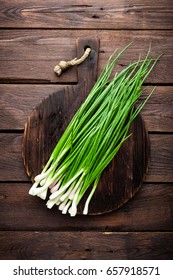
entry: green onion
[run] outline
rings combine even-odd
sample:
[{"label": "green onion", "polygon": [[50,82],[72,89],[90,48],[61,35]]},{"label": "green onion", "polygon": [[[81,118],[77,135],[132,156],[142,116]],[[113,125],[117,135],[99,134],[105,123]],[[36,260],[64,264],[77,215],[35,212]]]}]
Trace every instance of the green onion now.
[{"label": "green onion", "polygon": [[102,173],[105,168],[117,153],[123,143],[130,136],[128,132],[131,124],[138,115],[144,106],[154,90],[154,88],[144,102],[135,107],[136,103],[144,91],[141,86],[152,70],[159,58],[153,59],[150,55],[150,48],[144,60],[139,57],[138,61],[131,63],[110,81],[110,77],[117,61],[123,52],[127,49],[128,45],[114,58],[115,52],[111,55],[100,76],[86,99],[76,113],[58,142],[55,147],[47,163],[41,173],[35,177],[35,181],[29,192],[29,194],[45,199],[49,189],[49,199],[46,205],[50,210],[55,204],[63,214],[69,213],[71,216],[75,216],[77,212],[77,207],[85,193],[89,189],[89,194],[84,207],[83,214],[88,214],[89,203],[98,185]]}]

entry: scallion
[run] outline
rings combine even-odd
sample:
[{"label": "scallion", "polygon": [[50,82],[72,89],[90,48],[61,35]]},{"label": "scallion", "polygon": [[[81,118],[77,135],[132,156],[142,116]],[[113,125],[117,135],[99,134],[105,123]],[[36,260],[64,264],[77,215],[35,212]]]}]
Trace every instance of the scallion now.
[{"label": "scallion", "polygon": [[116,63],[120,56],[128,46],[126,46],[114,59],[115,53],[111,55],[100,76],[84,102],[78,110],[55,147],[47,163],[41,173],[35,177],[35,181],[29,192],[29,194],[38,196],[45,200],[49,189],[50,191],[49,199],[46,206],[50,209],[55,205],[58,205],[60,211],[65,215],[68,211],[71,216],[75,216],[77,212],[77,207],[85,193],[90,187],[90,191],[84,207],[83,214],[88,214],[88,209],[90,201],[98,185],[102,173],[105,168],[117,153],[125,140],[129,137],[128,132],[131,124],[143,108],[153,91],[148,96],[144,102],[136,107],[134,106],[144,91],[140,88],[160,57],[153,59],[150,55],[150,49],[145,58],[131,63],[111,80],[109,80]]}]

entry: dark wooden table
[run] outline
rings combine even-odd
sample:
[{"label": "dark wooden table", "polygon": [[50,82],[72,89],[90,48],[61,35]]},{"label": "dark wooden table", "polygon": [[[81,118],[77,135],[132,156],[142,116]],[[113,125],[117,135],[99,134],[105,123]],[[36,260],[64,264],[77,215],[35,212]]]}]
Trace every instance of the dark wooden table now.
[{"label": "dark wooden table", "polygon": [[[0,2],[0,129],[0,259],[173,259],[173,253],[173,129],[173,89],[172,85],[173,41],[173,4],[171,0],[160,0],[153,2],[149,0],[140,0],[124,1],[119,0],[81,1],[77,0],[57,1],[53,0],[43,1],[13,1],[5,0]],[[62,215],[57,209],[49,210],[45,207],[45,203],[37,198],[27,195],[31,184],[24,167],[21,154],[21,144],[24,126],[28,115],[45,97],[68,84],[78,84],[77,67],[67,70],[59,79],[53,71],[54,66],[62,59],[73,59],[76,55],[76,37],[82,38],[91,37],[100,39],[98,75],[109,56],[117,48],[122,49],[128,42],[134,42],[122,57],[117,66],[117,70],[123,69],[133,58],[137,58],[140,52],[143,56],[151,43],[153,55],[164,54],[146,82],[148,86],[157,85],[155,92],[142,113],[149,132],[151,148],[151,161],[147,176],[139,192],[127,203],[119,209],[108,214],[97,216],[78,216],[74,218]]]}]

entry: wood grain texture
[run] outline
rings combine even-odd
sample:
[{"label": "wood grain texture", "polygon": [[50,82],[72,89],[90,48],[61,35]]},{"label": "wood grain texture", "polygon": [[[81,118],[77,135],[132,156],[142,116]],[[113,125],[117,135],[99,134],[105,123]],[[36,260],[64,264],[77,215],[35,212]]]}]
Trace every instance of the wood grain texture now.
[{"label": "wood grain texture", "polygon": [[45,202],[36,197],[32,197],[28,193],[31,183],[19,183],[15,182],[13,183],[0,183],[0,230],[15,230],[56,231],[97,231],[161,231],[169,231],[173,230],[173,222],[172,218],[173,210],[172,202],[173,198],[173,184],[143,184],[137,194],[119,209],[108,214],[96,216],[85,216],[77,215],[76,217],[72,218],[67,215],[62,215],[56,206],[51,210],[47,209]]},{"label": "wood grain texture", "polygon": [[[172,18],[173,8],[172,0],[160,0],[153,2],[149,0],[107,0],[82,0],[46,0],[12,0],[2,0],[0,14],[0,143],[0,259],[108,259],[173,259],[173,213],[172,204],[173,160],[172,89],[173,33],[173,22]],[[98,76],[109,56],[116,48],[120,49],[130,42],[135,42],[117,64],[116,71],[120,71],[134,58],[138,58],[139,53],[145,54],[151,42],[153,56],[164,54],[152,73],[146,82],[157,86],[155,93],[144,108],[142,115],[150,132],[151,146],[151,162],[146,181],[136,196],[118,210],[101,216],[85,217],[77,216],[73,219],[63,215],[54,207],[51,211],[46,208],[44,201],[28,195],[28,191],[31,185],[25,172],[21,155],[21,148],[22,132],[16,130],[22,130],[27,117],[43,98],[70,83],[75,87],[78,83],[79,67],[75,67],[65,72],[58,78],[53,71],[54,66],[62,59],[71,59],[77,55],[76,42],[77,37],[83,38],[90,37],[100,39]]]},{"label": "wood grain texture", "polygon": [[[158,134],[150,134],[151,156],[151,162],[149,166],[149,170],[147,175],[144,181],[151,182],[173,182],[173,172],[172,174],[173,166],[173,152],[172,154],[173,146],[173,135],[171,134],[162,135]],[[22,141],[22,134],[18,133],[12,133],[8,134],[4,133],[0,133],[0,181],[27,181],[29,180],[26,174],[22,159],[22,151],[21,147]]]},{"label": "wood grain texture", "polygon": [[[29,116],[34,108],[40,104],[41,100],[48,97],[52,93],[64,88],[66,86],[60,85],[16,85],[0,84],[0,100],[1,104],[0,109],[0,130],[7,129],[11,130],[18,129],[16,130],[23,129],[28,116]],[[154,93],[145,106],[141,114],[145,120],[146,126],[149,132],[173,132],[173,112],[172,108],[173,104],[173,87],[169,86],[157,86]],[[142,99],[141,97],[141,101],[148,96],[145,93]],[[153,88],[149,87],[148,93]]]},{"label": "wood grain texture", "polygon": [[[151,157],[151,168],[149,169],[147,182],[151,180],[150,177],[151,173],[153,177],[157,177],[157,182],[161,181],[164,182],[173,182],[173,166],[172,162],[173,158],[173,135],[160,135],[160,138],[156,135],[150,135],[150,139],[152,144],[151,147],[151,154],[156,155],[153,157]],[[169,176],[165,175],[167,174],[169,173]]]},{"label": "wood grain texture", "polygon": [[22,28],[64,28],[65,25],[70,29],[137,29],[172,29],[172,14],[173,8],[171,0],[163,1],[165,0],[159,0],[154,3],[148,0],[139,1],[139,0],[126,1],[116,0],[110,0],[106,2],[102,0],[97,1],[89,0],[82,1],[78,0],[72,0],[62,1],[50,0],[45,2],[44,0],[34,1],[14,1],[6,0],[1,2],[0,25],[1,27]]},{"label": "wood grain texture", "polygon": [[49,259],[49,260],[56,259],[80,259],[78,260],[87,259],[93,260],[96,259],[111,260],[122,259],[143,260],[147,259],[151,260],[165,260],[172,259],[173,255],[172,243],[173,241],[173,233],[168,232],[160,233],[144,232],[146,233],[132,233],[126,232],[122,233],[112,232],[59,232],[29,232],[25,231],[21,232],[10,232],[0,232],[0,259],[18,259],[22,260]]},{"label": "wood grain texture", "polygon": [[47,97],[54,92],[58,90],[63,88],[65,86],[57,85],[9,85],[0,85],[0,104],[1,102],[0,111],[0,120],[1,118],[0,127],[1,130],[6,129],[12,130],[19,129],[24,129],[24,125],[26,122],[27,118],[31,113],[35,106],[38,106],[43,99]]},{"label": "wood grain texture", "polygon": [[157,83],[161,84],[172,83],[172,66],[170,62],[173,60],[172,46],[173,44],[173,31],[129,31],[114,31],[112,30],[108,32],[100,30],[94,30],[90,31],[86,30],[75,30],[71,31],[67,30],[37,30],[0,30],[0,61],[0,83],[78,83],[78,66],[64,72],[60,77],[57,77],[53,70],[55,65],[61,60],[71,59],[77,56],[76,49],[76,37],[82,38],[91,37],[100,39],[100,48],[98,70],[98,75],[99,75],[111,53],[117,48],[120,50],[130,42],[134,42],[131,46],[121,57],[116,67],[115,71],[120,71],[131,62],[132,59],[138,59],[139,55],[145,56],[151,42],[153,56],[157,56],[162,53],[164,54],[146,81],[153,84]]}]

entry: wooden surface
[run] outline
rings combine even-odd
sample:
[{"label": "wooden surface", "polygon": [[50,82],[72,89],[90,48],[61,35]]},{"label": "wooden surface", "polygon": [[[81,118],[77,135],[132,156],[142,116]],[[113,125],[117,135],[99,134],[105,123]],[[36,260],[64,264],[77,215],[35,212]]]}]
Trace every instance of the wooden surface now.
[{"label": "wooden surface", "polygon": [[[0,22],[0,151],[0,259],[173,259],[173,253],[173,183],[173,89],[172,85],[173,39],[172,0],[159,0],[155,3],[148,0],[115,1],[81,1],[77,0],[57,1],[21,1],[17,0],[11,1],[1,1]],[[117,66],[117,71],[123,69],[133,58],[137,58],[140,52],[144,56],[151,42],[153,55],[164,54],[151,75],[146,82],[149,86],[156,85],[156,90],[143,111],[142,114],[149,132],[151,149],[151,158],[149,170],[140,191],[127,203],[116,211],[104,215],[89,217],[78,216],[73,219],[62,215],[55,209],[51,211],[45,208],[44,202],[27,194],[31,184],[26,174],[21,155],[21,145],[24,125],[28,116],[41,100],[53,92],[63,88],[68,84],[78,86],[79,76],[78,67],[68,70],[59,78],[53,72],[54,66],[62,59],[71,59],[77,55],[76,42],[77,37],[82,38],[91,37],[100,39],[98,70],[99,74],[108,57],[117,47],[121,49],[126,43],[134,42],[130,49],[123,55]]]}]

